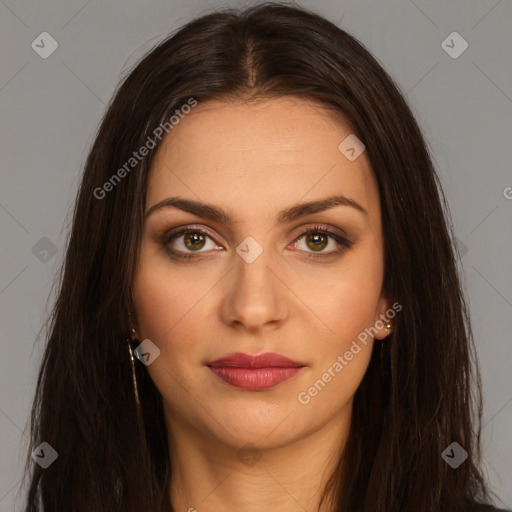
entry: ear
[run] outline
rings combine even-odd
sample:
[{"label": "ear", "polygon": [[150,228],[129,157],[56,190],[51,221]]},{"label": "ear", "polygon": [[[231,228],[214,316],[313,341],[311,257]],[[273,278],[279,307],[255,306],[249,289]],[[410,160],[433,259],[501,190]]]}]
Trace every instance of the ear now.
[{"label": "ear", "polygon": [[374,326],[378,331],[375,335],[375,339],[381,340],[385,338],[390,335],[391,330],[386,327],[387,323],[392,325],[388,312],[391,308],[391,302],[385,293],[382,293],[379,299],[376,310],[374,321]]}]

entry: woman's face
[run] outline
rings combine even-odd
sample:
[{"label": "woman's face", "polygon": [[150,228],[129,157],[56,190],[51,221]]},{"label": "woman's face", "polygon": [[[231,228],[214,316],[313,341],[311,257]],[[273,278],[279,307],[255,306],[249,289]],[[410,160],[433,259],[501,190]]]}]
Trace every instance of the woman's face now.
[{"label": "woman's face", "polygon": [[[211,102],[200,103],[166,136],[154,160],[149,177],[144,231],[133,289],[137,332],[140,341],[148,339],[161,351],[146,368],[163,397],[167,426],[176,436],[185,431],[196,438],[239,448],[249,442],[261,448],[287,445],[322,429],[337,429],[349,421],[353,396],[365,373],[374,340],[361,334],[380,320],[390,304],[381,293],[383,278],[383,243],[378,189],[365,152],[359,156],[351,138],[339,147],[352,132],[319,106],[290,96],[254,104]],[[215,369],[207,364],[234,353],[254,354],[275,353],[300,363],[297,368],[282,368],[283,362],[260,361],[261,368],[248,368],[248,362],[219,363]],[[301,208],[300,206],[341,195],[360,206],[345,204]],[[187,202],[195,208],[168,206],[154,207],[173,197]],[[380,322],[377,339],[388,335]],[[191,232],[179,234],[187,226]]]}]

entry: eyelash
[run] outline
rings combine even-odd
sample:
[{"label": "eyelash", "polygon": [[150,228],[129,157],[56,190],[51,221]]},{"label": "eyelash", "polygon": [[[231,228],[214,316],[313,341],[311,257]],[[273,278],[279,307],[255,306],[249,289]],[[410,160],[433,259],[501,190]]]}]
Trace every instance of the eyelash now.
[{"label": "eyelash", "polygon": [[[171,257],[189,261],[196,258],[201,258],[206,251],[201,253],[183,253],[169,248],[169,244],[176,238],[182,235],[193,233],[199,233],[213,240],[212,235],[205,230],[191,226],[187,226],[177,231],[172,231],[163,235],[160,242],[164,249]],[[300,233],[293,242],[296,242],[305,236],[311,233],[326,235],[334,240],[341,246],[337,249],[321,253],[308,253],[307,258],[316,259],[332,256],[334,254],[341,254],[352,247],[354,243],[327,228],[320,226],[314,226]]]}]

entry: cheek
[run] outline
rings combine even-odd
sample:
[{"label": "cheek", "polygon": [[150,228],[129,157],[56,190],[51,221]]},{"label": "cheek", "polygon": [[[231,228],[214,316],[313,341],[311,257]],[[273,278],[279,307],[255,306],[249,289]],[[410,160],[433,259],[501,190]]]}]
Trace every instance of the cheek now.
[{"label": "cheek", "polygon": [[197,285],[176,272],[169,272],[169,264],[164,255],[157,254],[154,249],[142,248],[133,286],[133,293],[135,309],[137,313],[137,333],[141,343],[145,338],[150,340],[160,349],[160,355],[147,369],[155,385],[165,397],[168,403],[180,403],[186,393],[183,388],[183,363],[190,355],[191,346],[197,337],[193,330],[198,328],[195,321],[199,311],[197,307],[208,288]]},{"label": "cheek", "polygon": [[158,344],[165,332],[171,329],[177,320],[176,315],[176,301],[173,297],[172,291],[166,285],[165,281],[155,269],[148,271],[146,267],[141,267],[134,284],[134,296],[135,306],[137,313],[137,330],[140,337],[147,338]]},{"label": "cheek", "polygon": [[311,308],[328,328],[322,330],[325,334],[321,336],[315,336],[315,349],[311,375],[297,397],[299,403],[305,406],[303,411],[316,418],[323,418],[337,413],[350,403],[365,374],[372,354],[373,344],[371,332],[366,330],[374,325],[376,309],[380,297],[383,274],[379,260],[372,254],[365,258],[361,253],[353,261],[340,268],[329,287],[317,285],[310,287],[314,301]]},{"label": "cheek", "polygon": [[166,255],[162,254],[152,247],[143,246],[140,256],[133,287],[133,292],[138,324],[137,328],[139,335],[152,340],[158,345],[165,345],[168,339],[172,339],[177,331],[187,324],[194,321],[194,315],[197,315],[197,306],[211,286],[200,273],[195,274],[193,282],[187,276],[186,280],[179,271],[170,272],[170,263]]},{"label": "cheek", "polygon": [[324,339],[328,347],[340,349],[345,343],[349,344],[358,334],[374,324],[376,310],[381,293],[383,274],[383,267],[381,261],[377,258],[378,251],[360,251],[353,254],[328,275],[317,275],[318,279],[304,281],[301,293],[313,313],[321,322],[327,334]]}]

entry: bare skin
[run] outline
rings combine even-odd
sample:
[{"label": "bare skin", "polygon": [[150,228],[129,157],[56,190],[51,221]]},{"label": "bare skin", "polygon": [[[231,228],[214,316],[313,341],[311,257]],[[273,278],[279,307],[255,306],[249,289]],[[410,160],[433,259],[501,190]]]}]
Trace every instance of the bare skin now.
[{"label": "bare skin", "polygon": [[[337,147],[351,132],[349,127],[316,104],[288,97],[257,103],[200,102],[167,136],[154,159],[149,177],[146,210],[172,196],[211,204],[226,211],[236,222],[229,224],[170,207],[156,209],[146,219],[133,288],[137,338],[151,340],[162,352],[146,369],[163,396],[173,475],[169,493],[175,511],[206,512],[316,511],[323,486],[338,462],[338,454],[346,441],[351,418],[353,397],[367,369],[374,341],[372,336],[338,373],[332,369],[362,331],[378,322],[392,305],[381,292],[384,273],[382,228],[378,188],[365,152],[351,162]],[[235,352],[254,354],[275,352],[306,364],[297,375],[265,391],[242,390],[219,379],[205,363]],[[351,206],[341,205],[277,224],[278,213],[297,204],[325,198],[340,194],[358,203],[367,213]],[[250,235],[264,251],[250,264],[235,250]],[[180,233],[165,247],[160,238],[172,229],[189,225],[208,232],[198,239]],[[327,228],[353,242],[349,249],[313,227]],[[331,378],[316,394],[306,392],[331,367]],[[389,333],[384,326],[374,336],[381,340]],[[175,253],[194,256],[190,261],[178,258]],[[332,512],[332,505],[321,508],[322,512]],[[311,399],[299,401],[299,393]],[[253,452],[245,452],[249,442]]]}]

